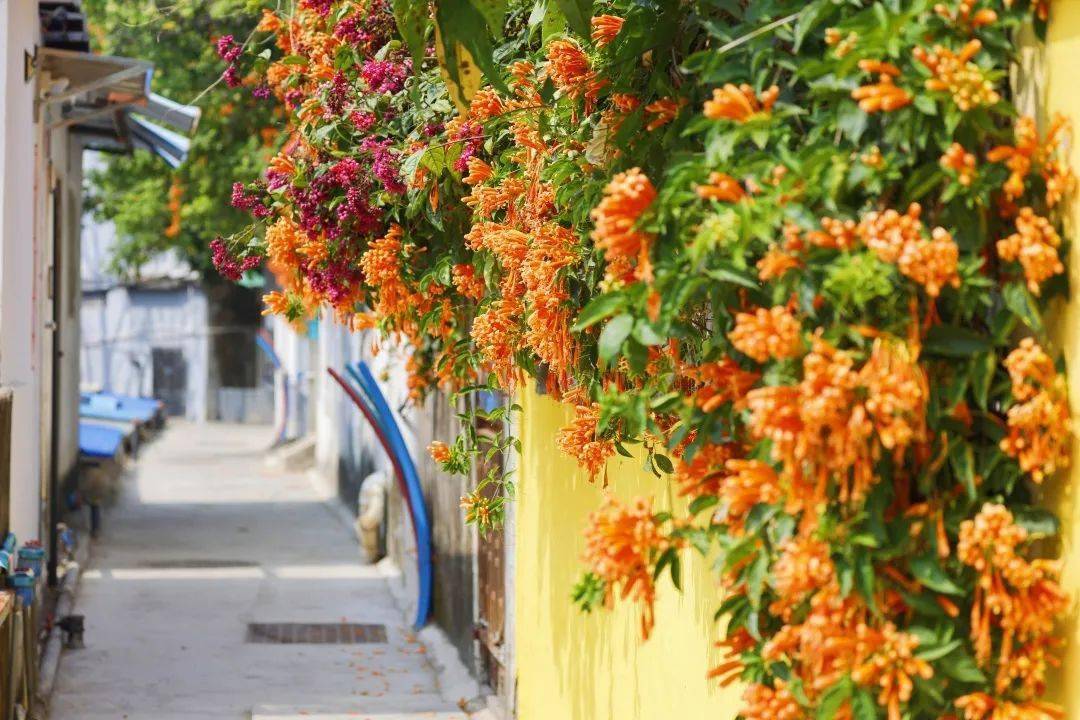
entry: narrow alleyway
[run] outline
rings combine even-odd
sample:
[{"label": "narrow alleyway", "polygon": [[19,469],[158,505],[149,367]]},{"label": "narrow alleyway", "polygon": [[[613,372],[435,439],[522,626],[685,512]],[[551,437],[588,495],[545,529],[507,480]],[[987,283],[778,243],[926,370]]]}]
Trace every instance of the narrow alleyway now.
[{"label": "narrow alleyway", "polygon": [[[76,611],[86,616],[86,649],[64,652],[52,706],[52,720],[286,720],[294,718],[454,719],[466,717],[440,697],[433,671],[374,566],[363,565],[351,530],[302,475],[268,473],[262,466],[269,434],[266,428],[174,423],[139,458],[117,505],[106,513],[103,531],[81,583]],[[280,644],[250,641],[250,623],[344,623],[384,625],[386,641],[357,644]],[[377,640],[380,628],[370,628],[367,635]]]}]

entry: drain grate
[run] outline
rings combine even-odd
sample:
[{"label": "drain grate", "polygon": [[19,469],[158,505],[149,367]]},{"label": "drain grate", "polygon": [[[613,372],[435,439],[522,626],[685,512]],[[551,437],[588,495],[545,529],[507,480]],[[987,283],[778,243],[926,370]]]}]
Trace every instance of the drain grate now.
[{"label": "drain grate", "polygon": [[140,562],[138,566],[148,569],[217,569],[258,567],[259,563],[250,561],[225,559],[171,559],[167,560],[151,560]]},{"label": "drain grate", "polygon": [[249,623],[246,642],[264,644],[346,644],[387,643],[387,638],[385,624],[331,623]]}]

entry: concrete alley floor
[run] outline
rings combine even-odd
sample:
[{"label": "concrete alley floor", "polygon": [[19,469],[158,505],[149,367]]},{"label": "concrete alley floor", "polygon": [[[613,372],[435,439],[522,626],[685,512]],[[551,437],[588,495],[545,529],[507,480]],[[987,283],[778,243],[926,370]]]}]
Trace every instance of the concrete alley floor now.
[{"label": "concrete alley floor", "polygon": [[[356,540],[346,522],[301,474],[271,474],[262,468],[271,431],[263,427],[173,422],[132,465],[118,504],[106,511],[101,537],[94,542],[89,568],[83,572],[75,608],[86,617],[85,649],[64,651],[51,704],[51,720],[277,720],[339,718],[463,720],[466,716],[442,698],[423,647],[414,639],[375,567],[362,564]],[[383,623],[387,643],[344,645],[247,643],[247,623]]]}]

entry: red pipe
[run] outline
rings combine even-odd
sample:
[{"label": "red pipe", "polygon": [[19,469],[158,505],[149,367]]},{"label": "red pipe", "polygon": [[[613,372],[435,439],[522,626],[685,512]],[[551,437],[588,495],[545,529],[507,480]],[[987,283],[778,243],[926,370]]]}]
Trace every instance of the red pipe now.
[{"label": "red pipe", "polygon": [[332,368],[328,367],[327,371],[361,411],[371,426],[395,469],[395,479],[400,493],[408,509],[415,540],[418,544],[417,526],[403,470],[399,462],[372,411],[363,399],[345,378]]}]

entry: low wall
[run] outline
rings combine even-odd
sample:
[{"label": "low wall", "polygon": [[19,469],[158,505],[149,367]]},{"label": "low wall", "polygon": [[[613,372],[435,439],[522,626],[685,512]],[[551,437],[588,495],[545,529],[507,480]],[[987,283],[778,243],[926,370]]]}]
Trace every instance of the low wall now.
[{"label": "low wall", "polygon": [[[573,461],[554,448],[555,433],[569,422],[571,412],[551,399],[523,391],[521,425],[522,448],[516,511],[516,638],[519,720],[576,720],[677,718],[681,720],[727,720],[736,716],[739,705],[740,688],[721,689],[705,675],[719,660],[713,644],[719,636],[712,616],[720,603],[715,574],[695,551],[685,551],[681,594],[666,579],[659,582],[655,629],[649,642],[639,641],[639,608],[629,603],[619,603],[614,610],[582,614],[572,605],[571,590],[582,571],[583,530],[588,514],[600,505],[605,489],[591,483]],[[624,499],[646,494],[655,495],[658,511],[678,502],[668,483],[642,471],[640,461],[621,458],[609,462],[609,491]]]}]

